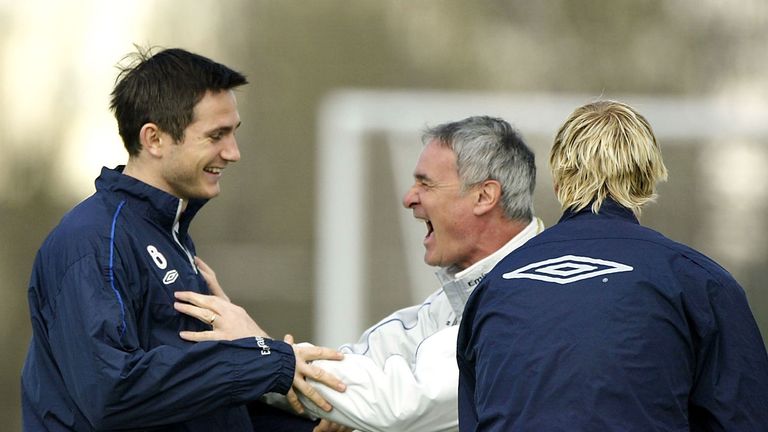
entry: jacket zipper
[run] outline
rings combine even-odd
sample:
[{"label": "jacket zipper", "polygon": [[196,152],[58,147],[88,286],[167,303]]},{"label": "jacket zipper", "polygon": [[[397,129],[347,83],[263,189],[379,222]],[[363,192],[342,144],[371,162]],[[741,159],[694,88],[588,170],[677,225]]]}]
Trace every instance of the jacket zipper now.
[{"label": "jacket zipper", "polygon": [[197,275],[198,270],[194,262],[194,258],[187,248],[179,241],[178,236],[179,222],[182,211],[183,205],[183,200],[180,199],[175,218],[172,230],[172,235],[174,240],[179,247],[184,251],[193,270]]}]

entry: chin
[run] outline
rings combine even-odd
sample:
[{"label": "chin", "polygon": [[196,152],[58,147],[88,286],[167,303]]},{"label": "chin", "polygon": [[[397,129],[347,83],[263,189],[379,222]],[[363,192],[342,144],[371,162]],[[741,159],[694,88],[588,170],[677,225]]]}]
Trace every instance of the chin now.
[{"label": "chin", "polygon": [[437,260],[431,257],[425,255],[424,260],[425,264],[429,265],[430,266],[436,266],[434,267],[440,266],[440,264],[439,260]]},{"label": "chin", "polygon": [[221,194],[221,190],[217,188],[217,189],[205,191],[204,192],[200,194],[199,199],[211,199],[216,197]]}]

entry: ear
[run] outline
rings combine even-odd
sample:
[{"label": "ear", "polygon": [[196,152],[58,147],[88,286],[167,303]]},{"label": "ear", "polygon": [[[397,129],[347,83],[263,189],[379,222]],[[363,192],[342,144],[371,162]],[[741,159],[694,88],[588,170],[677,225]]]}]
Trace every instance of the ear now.
[{"label": "ear", "polygon": [[479,216],[489,212],[498,206],[501,199],[501,186],[499,182],[495,180],[487,180],[476,186],[476,202],[473,211],[476,216]]},{"label": "ear", "polygon": [[[155,123],[146,123],[141,128],[139,136],[140,142],[142,146],[142,150],[146,150],[150,155],[157,158],[162,157],[162,148],[164,141],[162,136],[163,134]],[[167,136],[165,140],[167,142]]]}]

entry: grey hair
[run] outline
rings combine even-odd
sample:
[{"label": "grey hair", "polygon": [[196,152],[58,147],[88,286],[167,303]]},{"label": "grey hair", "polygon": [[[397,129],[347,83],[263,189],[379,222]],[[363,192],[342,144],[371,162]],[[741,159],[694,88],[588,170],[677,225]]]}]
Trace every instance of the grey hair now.
[{"label": "grey hair", "polygon": [[456,153],[458,173],[464,191],[487,180],[497,180],[501,186],[501,204],[505,214],[509,219],[530,221],[533,216],[533,194],[535,186],[536,169],[534,154],[524,142],[520,134],[507,122],[499,118],[484,116],[474,116],[459,121],[446,123],[426,129],[421,136],[424,146],[434,139]]}]

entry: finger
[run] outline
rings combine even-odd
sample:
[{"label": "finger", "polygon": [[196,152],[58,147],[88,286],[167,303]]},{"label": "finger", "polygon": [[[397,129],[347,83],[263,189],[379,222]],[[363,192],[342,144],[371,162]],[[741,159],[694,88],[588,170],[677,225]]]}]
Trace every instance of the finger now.
[{"label": "finger", "polygon": [[217,297],[221,298],[227,301],[231,301],[230,300],[217,280],[216,275],[212,268],[205,263],[201,258],[195,256],[195,261],[199,268],[200,272],[207,284],[211,293]]},{"label": "finger", "polygon": [[312,432],[332,432],[332,431],[328,429],[329,422],[328,421],[323,419],[315,426]]},{"label": "finger", "polygon": [[294,379],[293,387],[321,409],[327,412],[331,410],[332,406],[317,392],[315,388],[302,379]]},{"label": "finger", "polygon": [[214,340],[220,340],[222,337],[218,337],[216,331],[202,331],[198,332],[186,331],[182,331],[178,334],[182,339],[193,342],[209,341]]},{"label": "finger", "polygon": [[180,312],[190,316],[197,319],[206,324],[211,324],[211,320],[214,316],[218,315],[214,311],[204,308],[197,307],[186,303],[174,302],[174,309]]},{"label": "finger", "polygon": [[287,400],[289,404],[294,411],[299,414],[303,414],[304,410],[303,406],[300,402],[294,390],[290,389],[286,395]]},{"label": "finger", "polygon": [[317,382],[318,382],[338,391],[342,392],[346,390],[345,384],[335,376],[327,372],[323,369],[319,367],[305,363],[299,365],[299,373]]},{"label": "finger", "polygon": [[313,430],[313,432],[334,432],[334,428],[333,430],[335,424],[325,419],[322,419],[316,426]]},{"label": "finger", "polygon": [[325,347],[315,346],[304,346],[299,348],[303,357],[307,361],[320,360],[343,360],[343,354],[333,349]]},{"label": "finger", "polygon": [[208,286],[210,291],[213,295],[222,299],[229,302],[231,301],[225,293],[223,289],[216,279],[212,279],[207,281]]},{"label": "finger", "polygon": [[190,291],[178,291],[174,293],[175,299],[188,303],[190,303],[196,306],[205,308],[209,309],[213,311],[218,311],[218,309],[215,305],[218,299],[214,296],[202,294]]},{"label": "finger", "polygon": [[203,278],[211,289],[213,285],[219,285],[213,270],[200,260],[198,261],[203,264],[199,266],[200,273]]},{"label": "finger", "polygon": [[195,256],[195,264],[197,265],[199,270],[203,273],[212,274],[210,275],[215,275],[214,271],[211,268],[204,260],[198,256]]}]

